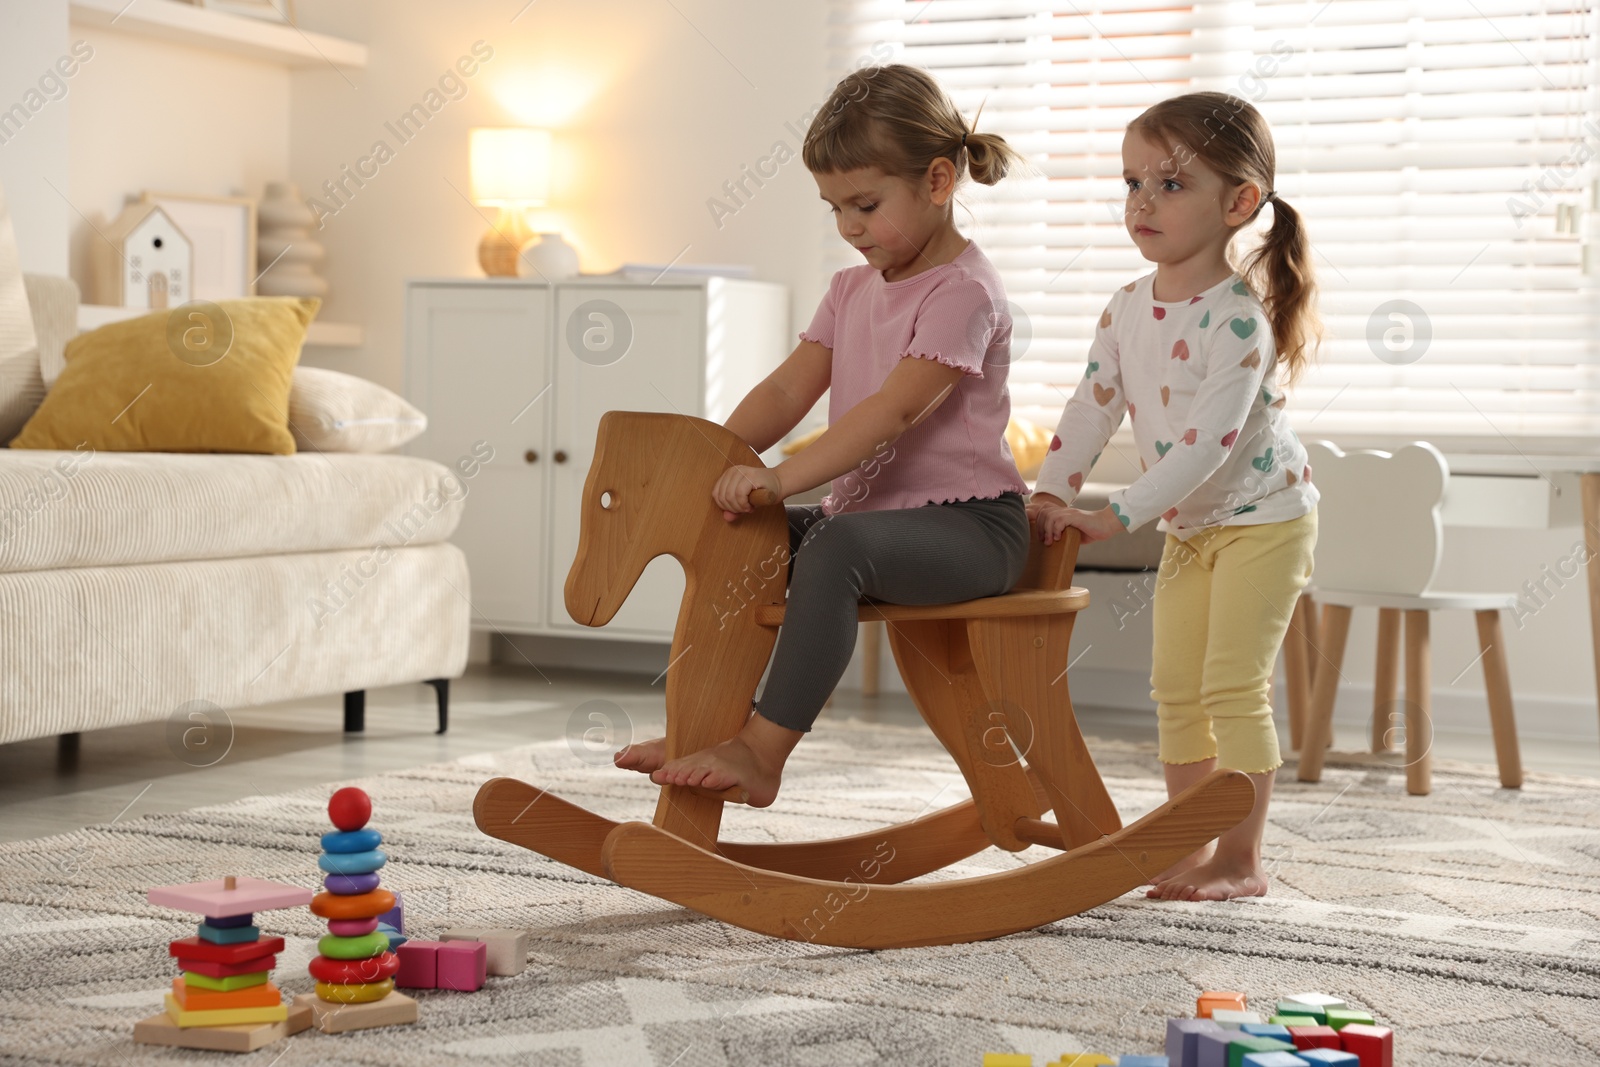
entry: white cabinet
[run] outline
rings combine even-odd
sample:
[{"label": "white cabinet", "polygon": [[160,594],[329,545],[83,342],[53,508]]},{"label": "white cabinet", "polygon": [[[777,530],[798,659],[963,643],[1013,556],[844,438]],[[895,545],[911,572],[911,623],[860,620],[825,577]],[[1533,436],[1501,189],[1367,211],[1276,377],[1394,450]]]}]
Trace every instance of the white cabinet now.
[{"label": "white cabinet", "polygon": [[613,622],[599,629],[572,622],[564,607],[564,582],[578,546],[581,496],[595,447],[599,418],[609,409],[677,412],[723,422],[744,395],[790,352],[787,288],[771,283],[715,278],[649,283],[595,278],[549,285],[520,280],[417,280],[407,284],[407,394],[429,418],[429,429],[406,449],[455,468],[463,458],[481,460],[476,474],[464,481],[468,494],[462,523],[452,539],[469,558],[474,627],[499,631],[670,641],[683,588],[682,568],[665,555],[651,562]]}]

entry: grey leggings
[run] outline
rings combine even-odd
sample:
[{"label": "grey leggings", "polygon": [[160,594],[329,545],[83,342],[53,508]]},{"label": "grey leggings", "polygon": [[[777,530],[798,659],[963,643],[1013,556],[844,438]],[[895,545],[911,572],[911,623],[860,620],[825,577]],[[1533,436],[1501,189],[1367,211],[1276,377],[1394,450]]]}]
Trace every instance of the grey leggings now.
[{"label": "grey leggings", "polygon": [[1022,575],[1029,551],[1029,525],[1022,495],[1009,491],[994,499],[975,499],[913,508],[824,515],[821,506],[787,506],[790,535],[789,585],[786,611],[761,699],[753,704],[764,719],[793,730],[808,732],[850,662],[858,633],[857,606],[861,595],[896,604],[919,605],[950,603],[1009,592]]}]

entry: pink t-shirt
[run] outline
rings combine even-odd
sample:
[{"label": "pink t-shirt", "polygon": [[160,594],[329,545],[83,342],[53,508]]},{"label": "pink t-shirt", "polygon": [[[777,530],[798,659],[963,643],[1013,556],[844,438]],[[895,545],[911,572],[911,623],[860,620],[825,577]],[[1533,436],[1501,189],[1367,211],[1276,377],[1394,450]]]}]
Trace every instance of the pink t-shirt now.
[{"label": "pink t-shirt", "polygon": [[829,420],[832,425],[859,402],[879,390],[899,360],[907,356],[933,359],[966,372],[948,397],[921,422],[853,470],[833,480],[831,494],[821,502],[825,514],[909,508],[970,499],[995,499],[1006,491],[1027,492],[1004,435],[1011,414],[1007,384],[1012,330],[1004,289],[997,271],[975,243],[971,242],[954,260],[897,282],[886,282],[878,268],[865,264],[837,271],[803,338],[832,349]]}]

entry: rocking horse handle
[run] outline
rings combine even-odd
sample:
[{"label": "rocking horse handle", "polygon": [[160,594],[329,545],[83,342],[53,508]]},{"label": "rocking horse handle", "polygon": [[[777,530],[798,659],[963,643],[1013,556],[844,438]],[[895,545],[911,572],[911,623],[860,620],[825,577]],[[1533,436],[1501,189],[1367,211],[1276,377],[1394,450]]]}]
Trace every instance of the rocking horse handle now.
[{"label": "rocking horse handle", "polygon": [[767,506],[780,503],[781,499],[777,494],[765,488],[757,488],[752,491],[749,497],[750,503],[755,506]]}]

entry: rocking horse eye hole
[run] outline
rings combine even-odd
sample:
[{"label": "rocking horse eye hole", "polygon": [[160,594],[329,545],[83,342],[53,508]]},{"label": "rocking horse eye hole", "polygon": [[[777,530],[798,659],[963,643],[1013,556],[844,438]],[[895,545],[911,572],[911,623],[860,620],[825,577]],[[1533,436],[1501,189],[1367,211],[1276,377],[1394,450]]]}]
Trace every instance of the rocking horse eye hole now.
[{"label": "rocking horse eye hole", "polygon": [[599,501],[601,508],[609,510],[615,502],[615,498],[611,491],[604,491],[600,496]]}]

